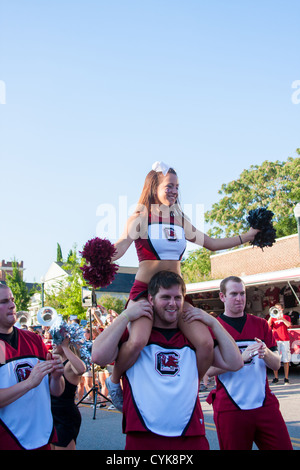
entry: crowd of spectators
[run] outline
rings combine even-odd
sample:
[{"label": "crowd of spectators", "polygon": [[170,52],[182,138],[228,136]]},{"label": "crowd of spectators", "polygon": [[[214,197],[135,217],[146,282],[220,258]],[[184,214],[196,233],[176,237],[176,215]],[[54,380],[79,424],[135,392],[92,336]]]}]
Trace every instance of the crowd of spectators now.
[{"label": "crowd of spectators", "polygon": [[[77,323],[84,328],[84,336],[87,341],[93,340],[110,324],[111,324],[118,314],[118,313],[111,309],[107,310],[102,306],[98,305],[97,308],[92,308],[91,315],[92,324],[90,326],[89,317],[89,310],[87,314],[87,320],[80,320],[76,317],[72,317],[67,321]],[[106,378],[111,374],[113,365],[107,365],[104,369],[94,364],[94,376],[95,384],[99,391],[98,398],[98,406],[103,407],[108,406],[110,410],[115,408],[106,398],[109,395],[105,383]],[[93,384],[93,376],[92,369],[90,366],[83,375],[77,388],[76,399],[77,403],[81,401],[86,394],[88,394],[81,403],[92,405],[94,401],[93,394],[88,392],[92,390]],[[23,324],[22,327],[42,336],[43,341],[50,353],[53,349],[53,342],[50,331],[51,327],[38,325],[32,326],[28,326]]]}]

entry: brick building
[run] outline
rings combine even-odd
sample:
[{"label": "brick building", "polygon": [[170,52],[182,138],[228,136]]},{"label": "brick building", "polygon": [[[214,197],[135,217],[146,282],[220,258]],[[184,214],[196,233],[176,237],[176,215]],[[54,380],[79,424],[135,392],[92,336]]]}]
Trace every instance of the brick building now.
[{"label": "brick building", "polygon": [[[2,281],[6,281],[6,277],[8,273],[9,274],[12,275],[13,271],[13,262],[5,262],[5,260],[1,260],[3,261],[0,261],[0,282]],[[24,271],[23,261],[19,261],[21,262],[17,262],[17,264],[18,268],[21,273],[22,277],[23,275],[23,269]]]},{"label": "brick building", "polygon": [[[206,311],[212,311],[219,315],[223,310],[223,305],[219,298],[219,288],[221,279],[234,274],[242,278],[246,286],[247,302],[250,312],[263,317],[268,315],[270,306],[274,299],[281,302],[285,309],[285,313],[293,313],[296,318],[296,325],[300,324],[299,316],[300,312],[300,258],[299,239],[297,234],[277,239],[272,247],[262,249],[250,246],[216,254],[211,256],[211,276],[213,280],[197,283],[187,284],[187,291],[198,305]],[[257,299],[254,304],[253,298]]]},{"label": "brick building", "polygon": [[293,235],[277,239],[273,246],[262,249],[250,246],[216,254],[211,256],[211,275],[213,279],[221,279],[229,275],[246,276],[256,274],[283,270],[300,267],[300,255],[298,234]]}]

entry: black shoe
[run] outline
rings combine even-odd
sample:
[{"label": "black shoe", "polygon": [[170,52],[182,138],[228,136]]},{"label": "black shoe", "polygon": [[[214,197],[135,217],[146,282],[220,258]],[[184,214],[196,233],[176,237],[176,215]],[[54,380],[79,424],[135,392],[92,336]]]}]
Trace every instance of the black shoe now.
[{"label": "black shoe", "polygon": [[290,379],[285,378],[284,381],[284,385],[288,385],[290,383],[289,380]]},{"label": "black shoe", "polygon": [[274,378],[272,382],[274,384],[278,383],[279,381],[279,379],[278,378]]}]

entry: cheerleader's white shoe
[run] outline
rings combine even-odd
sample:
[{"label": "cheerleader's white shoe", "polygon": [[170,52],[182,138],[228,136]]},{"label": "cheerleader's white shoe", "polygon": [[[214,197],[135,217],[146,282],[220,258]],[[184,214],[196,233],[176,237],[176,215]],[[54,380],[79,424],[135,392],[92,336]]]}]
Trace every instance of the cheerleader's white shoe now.
[{"label": "cheerleader's white shoe", "polygon": [[123,410],[123,394],[122,389],[119,383],[117,384],[116,384],[111,381],[111,377],[110,376],[106,379],[105,383],[109,393],[112,402],[116,409],[117,409],[122,412]]}]

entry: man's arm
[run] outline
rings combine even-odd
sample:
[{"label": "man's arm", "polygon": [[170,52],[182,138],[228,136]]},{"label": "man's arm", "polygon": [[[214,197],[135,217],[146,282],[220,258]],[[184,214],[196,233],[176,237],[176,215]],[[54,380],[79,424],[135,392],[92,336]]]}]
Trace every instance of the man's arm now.
[{"label": "man's arm", "polygon": [[[257,353],[259,358],[264,360],[266,366],[273,370],[279,370],[279,369],[281,365],[280,355],[279,355],[278,351],[273,351],[267,347],[265,343],[261,340],[255,337],[256,345],[253,346],[255,347],[256,346]],[[245,352],[247,351],[249,347],[245,350]]]},{"label": "man's arm", "polygon": [[128,323],[133,321],[143,316],[145,316],[151,319],[153,316],[151,304],[146,300],[140,300],[140,301],[133,303],[116,318],[95,340],[92,347],[92,361],[97,364],[103,367],[113,362],[116,358],[118,354],[120,340],[127,327]]},{"label": "man's arm", "polygon": [[280,322],[284,323],[287,328],[288,328],[291,326],[291,322],[290,318],[286,315],[281,315],[283,316],[278,316],[277,318],[273,317],[270,317],[267,321],[270,327],[272,328],[273,324],[276,323],[280,323]]},{"label": "man's arm", "polygon": [[[268,348],[264,342],[255,337],[256,343],[249,345],[243,352],[241,356],[244,362],[249,361],[253,356],[258,355],[258,358],[263,359],[267,367],[273,370],[279,370],[281,364],[280,359],[279,353],[277,351],[273,351]],[[228,370],[212,367],[208,371],[208,375],[211,376],[220,375]]]},{"label": "man's arm", "polygon": [[278,320],[285,324],[285,325],[288,329],[291,325],[291,321],[289,316],[285,315],[284,315],[280,317],[279,316]]},{"label": "man's arm", "polygon": [[204,311],[194,307],[189,307],[183,314],[183,321],[190,322],[198,319],[209,327],[218,343],[218,346],[214,348],[214,358],[212,368],[215,368],[233,371],[237,371],[244,365],[242,357],[238,347],[232,336],[228,333],[218,320]]},{"label": "man's arm", "polygon": [[4,407],[12,403],[22,396],[26,394],[30,390],[38,386],[46,375],[51,374],[53,368],[53,364],[52,360],[48,360],[39,362],[32,369],[30,374],[27,379],[13,385],[11,387],[0,389],[0,408]]}]

